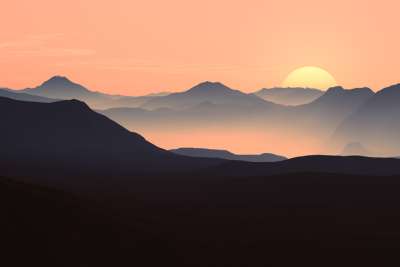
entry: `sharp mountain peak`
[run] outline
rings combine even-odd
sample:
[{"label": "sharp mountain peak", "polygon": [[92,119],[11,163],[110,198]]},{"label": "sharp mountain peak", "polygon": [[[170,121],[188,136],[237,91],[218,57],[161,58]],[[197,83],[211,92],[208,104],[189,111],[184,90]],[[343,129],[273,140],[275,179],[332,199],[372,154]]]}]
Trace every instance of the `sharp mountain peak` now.
[{"label": "sharp mountain peak", "polygon": [[42,87],[44,85],[51,85],[55,84],[60,85],[66,85],[71,84],[75,85],[77,83],[72,82],[68,77],[59,75],[55,75],[57,76],[54,76],[42,83]]},{"label": "sharp mountain peak", "polygon": [[206,81],[196,85],[190,89],[189,88],[188,92],[192,92],[209,91],[236,91],[219,82],[216,82]]}]

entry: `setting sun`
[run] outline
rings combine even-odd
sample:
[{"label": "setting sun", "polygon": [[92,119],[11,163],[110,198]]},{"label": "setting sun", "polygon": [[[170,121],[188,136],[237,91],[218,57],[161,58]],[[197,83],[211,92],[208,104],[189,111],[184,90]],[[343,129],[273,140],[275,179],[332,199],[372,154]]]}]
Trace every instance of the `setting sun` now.
[{"label": "setting sun", "polygon": [[337,84],[334,78],[330,73],[323,69],[317,67],[309,66],[299,68],[293,71],[288,75],[283,83],[283,87],[304,87],[320,89],[324,90],[330,87],[337,85]]}]

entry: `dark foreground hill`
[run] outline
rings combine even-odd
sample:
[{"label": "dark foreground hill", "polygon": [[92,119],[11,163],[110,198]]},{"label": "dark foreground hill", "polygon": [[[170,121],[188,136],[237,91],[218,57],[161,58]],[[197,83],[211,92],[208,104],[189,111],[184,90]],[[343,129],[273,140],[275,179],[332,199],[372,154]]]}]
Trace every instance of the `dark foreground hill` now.
[{"label": "dark foreground hill", "polygon": [[197,167],[209,166],[221,161],[208,159],[198,159],[179,156],[159,148],[148,142],[138,134],[130,132],[116,123],[90,109],[85,103],[75,100],[62,101],[53,103],[38,103],[17,101],[6,98],[0,98],[0,119],[2,126],[0,133],[0,165],[3,175],[54,176],[71,176],[75,175],[88,176],[109,175],[122,176],[140,173],[186,170]]},{"label": "dark foreground hill", "polygon": [[168,176],[134,179],[134,191],[126,195],[117,194],[105,198],[99,195],[92,195],[90,199],[40,187],[0,179],[0,193],[2,216],[0,223],[2,250],[2,262],[7,266],[25,266],[29,265],[52,266],[225,266],[361,266],[398,264],[397,252],[400,247],[400,194],[400,177],[379,177],[321,174],[294,174],[265,177],[244,177],[237,179],[222,177],[192,176]]},{"label": "dark foreground hill", "polygon": [[289,159],[284,161],[264,163],[252,162],[229,161],[209,168],[203,172],[212,175],[226,175],[239,177],[248,175],[257,176],[302,173],[334,173],[339,174],[384,176],[399,175],[400,171],[399,159],[395,158],[373,158],[358,156],[323,156],[318,155],[314,156],[307,156]]}]

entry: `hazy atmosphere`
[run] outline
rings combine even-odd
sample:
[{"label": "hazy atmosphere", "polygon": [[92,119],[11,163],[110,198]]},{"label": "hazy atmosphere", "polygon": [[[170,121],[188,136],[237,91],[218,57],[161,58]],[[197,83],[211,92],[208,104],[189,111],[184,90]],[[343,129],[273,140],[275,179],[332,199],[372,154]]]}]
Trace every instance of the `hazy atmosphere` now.
[{"label": "hazy atmosphere", "polygon": [[33,266],[52,267],[160,267],[247,267],[316,266],[320,267],[399,266],[400,236],[400,1],[378,0],[202,0],[2,0],[0,7],[0,211],[1,264],[7,267]]},{"label": "hazy atmosphere", "polygon": [[318,66],[330,72],[339,84],[347,88],[367,86],[377,90],[398,81],[400,34],[398,23],[399,2],[394,0],[370,1],[355,0],[323,1],[312,0],[298,1],[285,0],[213,1],[209,0],[199,1],[186,0],[156,1],[119,0],[111,1],[79,0],[62,1],[42,0],[3,1],[1,8],[0,62],[3,66],[0,85],[15,88],[24,88],[33,86],[56,74],[65,75],[95,90],[114,94],[137,95],[163,91],[181,91],[197,83],[208,80],[222,82],[231,87],[249,92],[266,87],[280,86],[291,71],[303,66]]}]

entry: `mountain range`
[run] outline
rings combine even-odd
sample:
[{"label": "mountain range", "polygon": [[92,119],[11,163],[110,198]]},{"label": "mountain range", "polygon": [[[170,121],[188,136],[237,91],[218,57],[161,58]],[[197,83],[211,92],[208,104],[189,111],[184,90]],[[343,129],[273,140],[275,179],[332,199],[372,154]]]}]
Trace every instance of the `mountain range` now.
[{"label": "mountain range", "polygon": [[[182,149],[171,152],[157,147],[138,134],[131,132],[77,100],[65,100],[49,103],[29,102],[0,97],[0,116],[2,127],[0,134],[0,206],[3,217],[0,221],[0,232],[4,246],[2,260],[9,266],[25,266],[38,262],[43,266],[88,266],[159,266],[167,263],[172,266],[209,266],[211,261],[218,266],[294,266],[302,258],[308,263],[313,259],[318,267],[329,258],[332,267],[348,262],[351,254],[355,264],[372,262],[364,256],[384,249],[385,259],[393,263],[399,247],[400,159],[332,156],[309,156],[271,162],[246,162],[241,160],[254,160],[254,156],[238,156],[226,151]],[[386,250],[394,250],[393,257],[388,260]],[[353,255],[356,248],[363,252],[363,256]],[[197,153],[189,157],[175,153]],[[376,265],[383,263],[380,254]],[[360,143],[348,147],[360,148]],[[234,157],[228,160],[216,158]],[[209,158],[211,152],[215,158]]]},{"label": "mountain range", "polygon": [[218,82],[203,82],[184,92],[174,93],[168,95],[155,98],[150,100],[140,107],[152,110],[162,108],[166,108],[180,110],[191,108],[200,105],[204,103],[218,105],[233,105],[237,108],[251,107],[272,105],[272,103],[265,101],[254,95],[242,93],[242,91],[234,90]]},{"label": "mountain range", "polygon": [[[400,147],[398,140],[397,118],[400,112],[397,104],[400,98],[399,84],[389,87],[375,93],[369,88],[344,89],[343,87],[333,87],[324,92],[309,88],[281,88],[263,89],[253,94],[247,94],[230,88],[218,82],[203,82],[185,91],[177,93],[165,93],[134,97],[110,95],[92,91],[61,76],[55,76],[37,87],[20,90],[0,89],[0,96],[18,100],[49,103],[64,99],[77,99],[86,103],[93,108],[131,130],[143,134],[159,145],[166,148],[181,146],[190,147],[210,147],[215,145],[237,151],[244,151],[243,147],[248,147],[247,151],[259,153],[264,151],[292,156],[310,154],[340,154],[347,144],[360,143],[378,156],[387,156],[398,155]],[[285,147],[279,146],[279,143],[285,143]],[[204,140],[204,135],[210,135]],[[301,146],[298,139],[301,138]]]},{"label": "mountain range", "polygon": [[243,93],[237,90],[233,90],[218,82],[203,82],[186,91],[178,93],[171,93],[167,92],[157,93],[141,96],[131,96],[111,95],[93,91],[79,84],[74,82],[63,76],[54,76],[40,85],[32,88],[28,88],[20,90],[13,90],[4,88],[4,90],[17,93],[25,93],[31,95],[61,100],[77,99],[85,102],[93,108],[101,109],[117,107],[141,107],[147,109],[156,109],[161,107],[165,107],[175,109],[182,109],[195,106],[204,102],[208,102],[216,104],[229,104],[249,106],[250,105],[262,105],[266,103],[255,95]]},{"label": "mountain range", "polygon": [[[197,150],[204,154],[198,157],[178,155],[155,146],[139,135],[129,131],[106,117],[91,110],[85,103],[75,100],[67,100],[51,103],[40,103],[19,101],[6,98],[0,98],[0,116],[3,126],[0,135],[0,166],[3,174],[9,176],[46,178],[46,182],[52,184],[73,184],[73,186],[88,186],[93,189],[94,183],[98,186],[105,186],[109,189],[110,183],[120,183],[122,177],[128,177],[140,175],[191,173],[195,172],[209,176],[216,175],[244,176],[249,175],[269,175],[305,172],[386,175],[400,174],[400,166],[398,159],[373,159],[358,157],[313,156],[297,158],[275,162],[254,162],[234,161],[212,158]],[[88,177],[111,177],[115,178],[111,181],[92,180]],[[252,156],[244,156],[248,161],[259,161]],[[72,180],[62,179],[62,177],[76,177]],[[214,153],[222,153],[217,151],[207,151]]]},{"label": "mountain range", "polygon": [[[77,262],[83,266],[159,266],[167,263],[173,266],[209,266],[210,261],[219,266],[250,266],[282,265],[282,258],[290,266],[296,265],[299,258],[285,256],[315,254],[321,258],[316,266],[332,257],[337,260],[339,249],[348,248],[352,256],[355,248],[375,250],[381,248],[397,250],[399,246],[399,192],[400,159],[332,156],[310,156],[287,159],[272,154],[254,155],[236,155],[223,150],[183,149],[168,151],[154,145],[139,134],[130,131],[78,100],[64,100],[48,103],[29,102],[0,97],[0,119],[2,127],[0,134],[0,207],[4,216],[0,222],[0,232],[4,245],[2,260],[10,266],[25,266],[37,261],[43,266],[74,266]],[[331,266],[340,266],[341,260]]]},{"label": "mountain range", "polygon": [[[154,140],[160,140],[158,133],[163,132],[169,133],[172,141],[166,140],[158,143],[166,148],[181,145],[192,147],[201,146],[206,147],[214,144],[231,149],[239,150],[234,144],[242,144],[254,151],[260,149],[277,154],[294,155],[322,153],[338,154],[343,146],[333,151],[327,143],[336,128],[362,104],[375,94],[369,88],[351,89],[345,89],[341,87],[330,88],[320,97],[310,103],[296,106],[286,106],[264,101],[259,98],[250,98],[245,94],[239,94],[235,91],[219,84],[204,83],[194,87],[195,91],[207,92],[210,88],[214,88],[220,97],[215,99],[226,99],[221,95],[226,95],[227,100],[231,94],[235,96],[234,101],[226,102],[213,100],[212,94],[204,94],[210,98],[199,97],[191,90],[175,95],[153,99],[148,103],[158,103],[152,107],[157,109],[151,110],[142,108],[116,108],[99,111],[103,114],[132,130],[139,131]],[[201,143],[204,135],[210,136],[225,136],[225,138],[220,138],[213,143]],[[288,149],[283,151],[279,143],[285,143]],[[183,140],[184,144],[171,143],[174,140]],[[185,105],[180,106],[172,103],[179,103],[180,98]],[[302,139],[302,145],[298,145],[298,138]],[[254,143],[256,137],[260,143]],[[186,132],[185,136],[180,134]]]}]

